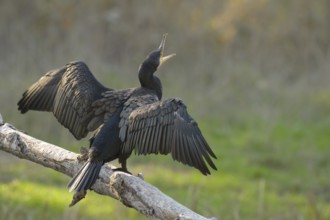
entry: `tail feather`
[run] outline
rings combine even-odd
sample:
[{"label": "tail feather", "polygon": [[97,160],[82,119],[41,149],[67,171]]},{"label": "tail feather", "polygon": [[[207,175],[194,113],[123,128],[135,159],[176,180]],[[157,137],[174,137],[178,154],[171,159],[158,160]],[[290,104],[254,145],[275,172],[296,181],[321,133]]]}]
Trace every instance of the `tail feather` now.
[{"label": "tail feather", "polygon": [[91,188],[91,187],[95,182],[97,178],[103,164],[102,160],[97,162],[87,161],[81,168],[78,172],[72,179],[69,183],[68,186],[70,192],[73,191],[77,192],[86,191]]}]

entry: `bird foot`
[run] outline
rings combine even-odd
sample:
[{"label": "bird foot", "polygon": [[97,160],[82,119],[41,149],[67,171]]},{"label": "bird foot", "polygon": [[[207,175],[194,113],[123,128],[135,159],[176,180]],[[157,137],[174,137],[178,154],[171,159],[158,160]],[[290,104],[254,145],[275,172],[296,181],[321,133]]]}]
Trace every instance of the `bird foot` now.
[{"label": "bird foot", "polygon": [[[126,173],[131,175],[133,174],[126,169],[124,168],[116,168],[111,170],[113,170],[113,172],[118,172],[118,171]],[[142,173],[138,173],[137,176],[139,178],[142,180],[144,180],[144,174]]]},{"label": "bird foot", "polygon": [[113,170],[113,172],[118,172],[118,171],[126,173],[132,175],[132,173],[130,173],[127,169],[123,168],[116,168],[111,170]]},{"label": "bird foot", "polygon": [[80,156],[79,154],[77,158],[79,162],[83,161],[87,161],[88,157],[88,153],[89,153],[88,149],[85,147],[81,147],[80,150]]},{"label": "bird foot", "polygon": [[85,191],[78,191],[80,192],[76,192],[74,193],[72,201],[69,206],[70,207],[74,206],[74,205],[84,198],[85,198],[85,196],[87,192]]}]

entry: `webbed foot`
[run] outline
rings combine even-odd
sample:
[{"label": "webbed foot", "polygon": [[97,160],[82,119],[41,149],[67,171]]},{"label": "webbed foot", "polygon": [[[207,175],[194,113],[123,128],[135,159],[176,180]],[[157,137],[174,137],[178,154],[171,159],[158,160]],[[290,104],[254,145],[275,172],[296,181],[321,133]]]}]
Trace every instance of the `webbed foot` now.
[{"label": "webbed foot", "polygon": [[133,174],[131,173],[126,169],[124,168],[118,168],[114,169],[111,169],[115,172],[119,171],[127,173],[131,175]]}]

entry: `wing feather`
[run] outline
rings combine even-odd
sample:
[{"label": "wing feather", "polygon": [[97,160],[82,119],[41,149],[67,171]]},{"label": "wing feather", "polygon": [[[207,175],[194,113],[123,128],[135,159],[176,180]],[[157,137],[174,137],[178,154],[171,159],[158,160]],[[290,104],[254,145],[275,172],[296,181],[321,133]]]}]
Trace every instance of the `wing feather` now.
[{"label": "wing feather", "polygon": [[48,111],[53,112],[54,115],[62,125],[69,129],[72,134],[78,139],[85,137],[89,131],[88,124],[94,117],[92,103],[102,97],[102,93],[111,89],[106,88],[100,83],[96,79],[90,71],[86,64],[82,62],[76,61],[77,62],[72,62],[61,68],[50,71],[43,76],[26,91],[22,94],[24,95],[18,103],[18,108],[23,114],[29,110]]},{"label": "wing feather", "polygon": [[168,137],[167,139],[167,135],[169,128],[169,126],[168,125],[164,125],[163,128],[163,135],[162,133],[161,138],[160,153],[163,154],[167,154],[166,151],[167,141]]},{"label": "wing feather", "polygon": [[166,154],[171,153],[173,159],[194,167],[200,170],[205,175],[210,174],[207,164],[214,169],[217,169],[212,161],[211,157],[216,158],[216,157],[204,138],[197,124],[188,113],[185,106],[181,100],[176,98],[145,104],[132,110],[128,117],[129,117],[119,128],[125,132],[123,142],[122,154],[130,154],[134,148],[136,154],[148,154],[155,153]]}]

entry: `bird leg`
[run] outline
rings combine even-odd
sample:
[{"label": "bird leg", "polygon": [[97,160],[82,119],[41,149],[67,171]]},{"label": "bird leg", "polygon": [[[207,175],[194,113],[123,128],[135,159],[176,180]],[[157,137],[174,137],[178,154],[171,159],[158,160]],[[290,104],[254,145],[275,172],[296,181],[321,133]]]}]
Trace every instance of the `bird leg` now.
[{"label": "bird leg", "polygon": [[89,150],[85,147],[82,146],[80,149],[80,156],[79,154],[77,158],[79,162],[86,161],[87,161],[89,153]]},{"label": "bird leg", "polygon": [[[111,169],[115,172],[118,172],[119,171],[127,173],[131,175],[133,174],[129,172],[127,168],[127,162],[128,161],[124,160],[122,161],[121,162],[122,166],[121,168]],[[142,173],[138,173],[137,176],[138,177],[143,180],[144,180],[144,174]]]},{"label": "bird leg", "polygon": [[113,169],[111,169],[115,172],[119,171],[127,173],[131,175],[133,174],[129,172],[127,168],[127,161],[125,160],[121,161],[120,161],[122,165],[122,167],[121,168],[117,168]]}]

